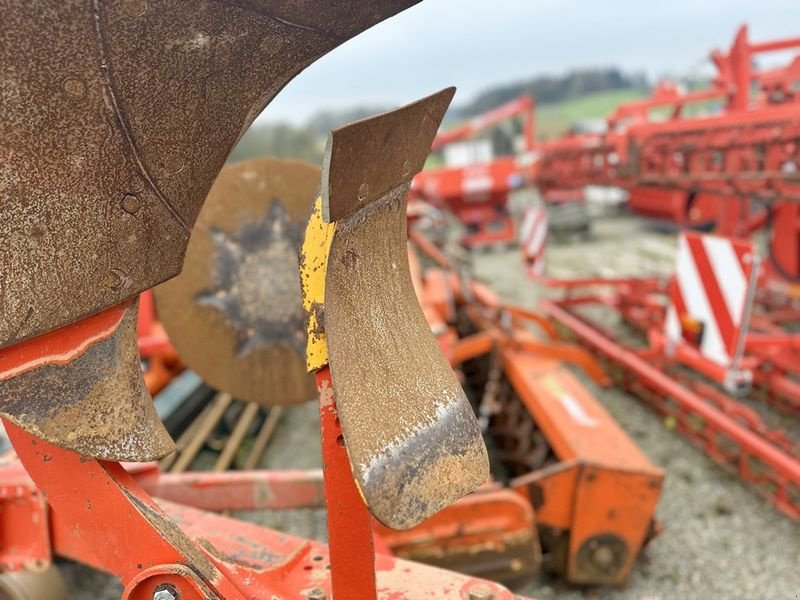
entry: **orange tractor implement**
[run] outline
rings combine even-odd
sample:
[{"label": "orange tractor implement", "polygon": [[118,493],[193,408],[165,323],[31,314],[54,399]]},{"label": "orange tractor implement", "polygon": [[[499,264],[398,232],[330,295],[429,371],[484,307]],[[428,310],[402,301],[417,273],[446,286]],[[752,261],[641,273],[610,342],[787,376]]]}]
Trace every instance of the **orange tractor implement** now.
[{"label": "orange tractor implement", "polygon": [[[319,401],[330,544],[302,539],[185,504],[155,499],[143,486],[161,492],[160,476],[125,463],[150,463],[171,453],[176,446],[158,417],[142,376],[137,332],[138,294],[181,273],[190,234],[211,185],[240,134],[283,86],[314,60],[365,29],[413,5],[415,1],[337,1],[319,5],[153,1],[141,2],[47,3],[31,11],[1,0],[0,39],[18,41],[0,45],[0,55],[18,102],[4,107],[0,130],[13,183],[0,189],[0,236],[37,240],[0,248],[0,271],[14,275],[5,282],[0,332],[0,413],[16,455],[0,469],[0,499],[6,516],[14,514],[27,528],[4,522],[0,560],[6,568],[4,582],[22,570],[45,570],[59,555],[119,577],[125,600],[260,600],[268,597],[319,600],[514,598],[502,585],[374,553],[371,519],[408,529],[484,483],[489,470],[478,424],[415,301],[405,265],[405,202],[411,179],[421,168],[453,90],[334,132],[322,181],[325,237],[307,237],[321,262],[313,269],[326,291],[309,308],[309,320],[324,317],[324,326],[310,329],[320,354],[309,353]],[[261,293],[244,282],[284,290],[275,282],[237,279],[242,270],[222,271],[216,291],[234,301],[222,305],[209,298],[208,320],[230,317],[233,331],[247,319],[233,313]],[[389,329],[372,327],[369,355],[348,341],[348,332],[371,316],[371,306],[402,317]],[[242,355],[269,349],[275,330],[266,325],[236,341]],[[289,484],[285,499],[308,503],[308,487]],[[263,505],[267,485],[251,472],[255,484],[248,499]],[[200,499],[204,485],[186,474],[183,490]],[[243,481],[216,474],[215,485],[242,491]],[[202,500],[219,511],[230,494]],[[233,267],[261,266],[261,254],[246,253],[251,260]],[[352,368],[374,375],[353,386]],[[296,275],[297,295],[286,311],[303,310]],[[348,310],[350,298],[359,301],[366,312]]]},{"label": "orange tractor implement", "polygon": [[[663,470],[653,466],[567,365],[577,366],[598,385],[608,385],[610,380],[591,355],[575,345],[559,342],[551,323],[537,312],[504,304],[488,287],[459,274],[441,250],[432,246],[420,231],[410,229],[412,278],[427,319],[450,363],[458,369],[488,440],[495,471],[492,476],[534,509],[536,530],[545,567],[575,584],[624,584],[641,550],[658,529],[653,518],[663,479]],[[435,522],[424,523],[393,542],[411,557],[424,561],[437,531],[447,531],[446,522],[457,523],[460,515],[457,509],[466,499],[438,514]],[[473,496],[477,523],[490,523],[487,511],[479,511],[481,493]],[[415,539],[419,542],[420,554],[412,553]],[[486,506],[502,505],[486,497]],[[433,263],[435,268],[423,269],[422,262]]]},{"label": "orange tractor implement", "polygon": [[[466,230],[460,244],[469,249],[512,244],[516,238],[516,228],[509,211],[509,194],[524,184],[522,173],[523,154],[533,149],[535,136],[533,111],[535,102],[531,96],[522,96],[458,127],[438,134],[432,146],[434,151],[441,151],[444,156],[444,166],[428,168],[416,176],[412,188],[412,196],[454,214]],[[522,147],[508,155],[495,156],[489,140],[477,141],[473,138],[483,131],[515,118],[523,118]]]}]

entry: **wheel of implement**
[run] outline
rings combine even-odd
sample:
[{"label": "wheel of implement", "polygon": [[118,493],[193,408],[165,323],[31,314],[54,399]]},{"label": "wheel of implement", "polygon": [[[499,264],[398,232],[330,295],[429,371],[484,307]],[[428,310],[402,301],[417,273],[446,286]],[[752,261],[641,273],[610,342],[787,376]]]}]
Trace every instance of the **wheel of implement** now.
[{"label": "wheel of implement", "polygon": [[183,360],[212,386],[241,400],[266,405],[284,405],[307,401],[315,396],[314,378],[307,373],[305,365],[306,328],[298,272],[298,254],[308,218],[319,187],[320,169],[303,163],[269,158],[259,158],[223,168],[209,194],[192,233],[181,275],[157,288],[155,294],[158,313],[172,343]]},{"label": "wheel of implement", "polygon": [[45,572],[12,572],[0,574],[0,600],[67,600],[67,591],[65,583],[57,567],[51,565]]}]

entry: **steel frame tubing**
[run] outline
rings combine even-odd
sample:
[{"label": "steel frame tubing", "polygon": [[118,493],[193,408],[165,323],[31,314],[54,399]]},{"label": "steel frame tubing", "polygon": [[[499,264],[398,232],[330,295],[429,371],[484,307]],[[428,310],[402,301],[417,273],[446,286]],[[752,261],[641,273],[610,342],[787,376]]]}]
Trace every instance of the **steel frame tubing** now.
[{"label": "steel frame tubing", "polygon": [[[771,502],[782,512],[794,519],[800,519],[800,461],[714,407],[699,396],[637,354],[604,335],[588,323],[552,301],[542,301],[542,309],[555,320],[569,329],[583,341],[613,362],[621,366],[635,379],[660,396],[662,411],[666,398],[675,401],[680,416],[692,415],[701,418],[704,424],[702,436],[684,434],[717,462],[733,470],[743,479],[752,483],[768,484],[767,489],[757,486],[757,491]],[[715,445],[714,436],[721,433],[738,446],[739,450],[734,462],[717,452],[708,452],[708,445]],[[754,457],[770,470],[767,474],[760,475],[754,471],[750,462]]]}]

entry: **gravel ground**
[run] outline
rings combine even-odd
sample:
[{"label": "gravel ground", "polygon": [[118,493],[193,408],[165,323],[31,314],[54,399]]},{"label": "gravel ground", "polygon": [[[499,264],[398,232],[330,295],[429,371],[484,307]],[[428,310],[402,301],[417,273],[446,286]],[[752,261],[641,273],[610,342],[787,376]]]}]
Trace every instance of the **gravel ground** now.
[{"label": "gravel ground", "polygon": [[[657,515],[666,530],[649,545],[625,589],[570,589],[544,576],[518,592],[543,600],[614,599],[666,599],[800,600],[800,527],[785,518],[666,427],[662,420],[634,399],[617,390],[601,390],[585,382],[654,463],[665,469],[667,475]],[[548,254],[551,276],[605,275],[632,275],[669,272],[675,245],[672,237],[647,230],[638,220],[622,216],[596,220],[589,238],[561,239],[552,243]],[[320,464],[316,407],[312,404],[289,408],[266,455],[263,466],[274,468],[318,468]],[[542,290],[524,278],[518,254],[515,250],[475,255],[474,262],[475,276],[487,280],[505,299],[532,307]],[[324,511],[307,510],[290,513],[253,513],[239,515],[274,528],[322,540],[326,537]],[[112,579],[81,566],[69,563],[62,566],[74,599],[109,600],[119,598],[120,588]]]}]

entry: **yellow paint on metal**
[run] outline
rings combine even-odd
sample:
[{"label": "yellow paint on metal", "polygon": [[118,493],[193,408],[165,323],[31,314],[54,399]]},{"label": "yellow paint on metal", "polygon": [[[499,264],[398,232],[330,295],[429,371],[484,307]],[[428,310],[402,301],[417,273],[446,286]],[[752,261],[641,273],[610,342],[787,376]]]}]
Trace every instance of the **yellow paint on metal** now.
[{"label": "yellow paint on metal", "polygon": [[335,229],[335,223],[325,223],[322,216],[322,200],[318,197],[314,205],[314,209],[308,223],[300,255],[300,273],[303,295],[303,305],[308,314],[307,323],[307,340],[306,359],[308,371],[315,371],[325,366],[328,362],[328,352],[324,329],[324,317],[325,283],[328,257]]}]

